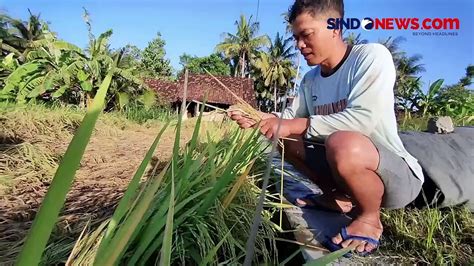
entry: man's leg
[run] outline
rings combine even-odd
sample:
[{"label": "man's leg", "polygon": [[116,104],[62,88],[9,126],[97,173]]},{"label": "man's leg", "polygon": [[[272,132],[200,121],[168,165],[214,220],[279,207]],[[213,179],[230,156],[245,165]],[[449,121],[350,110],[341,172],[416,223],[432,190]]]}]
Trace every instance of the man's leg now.
[{"label": "man's leg", "polygon": [[[369,237],[376,239],[380,239],[383,229],[380,219],[380,210],[382,199],[384,192],[384,186],[382,181],[375,171],[377,170],[379,163],[379,154],[376,148],[369,138],[359,133],[347,131],[338,131],[329,136],[326,142],[326,151],[327,159],[337,183],[342,187],[355,203],[359,214],[347,228],[348,234]],[[332,238],[334,243],[347,247],[352,243],[357,246],[358,252],[369,251],[375,248],[372,244],[357,240],[348,240],[343,242],[341,235],[339,234]]]},{"label": "man's leg", "polygon": [[[306,158],[306,151],[302,137],[298,135],[293,135],[289,137],[298,141],[285,140],[283,141],[284,145],[284,159],[292,164],[297,169],[312,180],[313,182],[317,184],[324,194],[318,198],[318,204],[327,208],[346,213],[352,210],[352,203],[343,193],[335,193],[332,191],[336,188],[336,184],[329,169],[317,171],[309,167]],[[302,205],[309,205],[314,204],[314,202],[301,199],[297,199],[298,203]],[[326,160],[326,159],[323,153],[318,160]],[[322,164],[322,161],[315,161],[314,164]],[[280,153],[282,153],[282,149],[280,148]],[[322,147],[316,147],[322,149]]]}]

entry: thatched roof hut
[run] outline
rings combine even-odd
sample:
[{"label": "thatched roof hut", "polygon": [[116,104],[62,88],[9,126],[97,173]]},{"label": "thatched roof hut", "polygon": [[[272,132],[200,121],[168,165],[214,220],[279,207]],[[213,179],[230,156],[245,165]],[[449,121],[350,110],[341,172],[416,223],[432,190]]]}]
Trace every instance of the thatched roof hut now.
[{"label": "thatched roof hut", "polygon": [[[224,109],[229,106],[237,103],[237,100],[228,92],[215,80],[210,75],[196,74],[190,74],[188,77],[187,102],[203,102],[207,92],[207,103]],[[173,82],[151,79],[145,81],[149,86],[151,88],[158,92],[163,98],[162,100],[170,103],[173,107],[182,102],[182,100],[184,89],[184,76],[181,76],[179,80],[175,82]],[[256,100],[253,85],[253,80],[248,78],[242,78],[223,76],[217,76],[218,79],[237,95],[254,107],[256,107]]]}]

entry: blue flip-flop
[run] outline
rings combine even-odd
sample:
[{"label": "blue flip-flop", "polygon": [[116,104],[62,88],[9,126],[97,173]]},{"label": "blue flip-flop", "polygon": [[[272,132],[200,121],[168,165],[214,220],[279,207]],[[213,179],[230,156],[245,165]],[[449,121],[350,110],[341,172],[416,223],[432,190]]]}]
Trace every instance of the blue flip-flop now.
[{"label": "blue flip-flop", "polygon": [[[376,247],[371,251],[357,252],[357,255],[362,256],[366,256],[372,254],[379,247],[380,243],[380,241],[373,238],[348,234],[346,226],[341,229],[341,235],[342,239],[343,239],[341,243],[347,240],[359,240],[364,241],[368,243],[370,243]],[[325,242],[321,243],[332,252],[339,250],[343,248],[340,244],[335,244],[330,237]],[[353,255],[352,254],[351,252],[344,254],[344,257],[349,258]]]}]

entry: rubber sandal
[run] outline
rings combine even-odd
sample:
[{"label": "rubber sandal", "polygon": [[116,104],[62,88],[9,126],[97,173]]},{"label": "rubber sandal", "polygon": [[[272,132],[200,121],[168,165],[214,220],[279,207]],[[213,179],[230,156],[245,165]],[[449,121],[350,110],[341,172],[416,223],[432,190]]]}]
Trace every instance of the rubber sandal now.
[{"label": "rubber sandal", "polygon": [[[355,235],[352,235],[348,234],[346,226],[341,229],[341,235],[342,239],[343,239],[341,243],[347,240],[359,240],[364,241],[368,243],[370,243],[376,247],[371,251],[358,252],[354,251],[357,255],[362,256],[367,256],[375,252],[378,247],[379,247],[380,243],[380,241],[373,238]],[[343,248],[340,244],[335,244],[330,237],[323,243],[322,244],[332,252],[339,250]],[[351,252],[344,254],[344,257],[349,258],[352,256],[352,252]]]}]

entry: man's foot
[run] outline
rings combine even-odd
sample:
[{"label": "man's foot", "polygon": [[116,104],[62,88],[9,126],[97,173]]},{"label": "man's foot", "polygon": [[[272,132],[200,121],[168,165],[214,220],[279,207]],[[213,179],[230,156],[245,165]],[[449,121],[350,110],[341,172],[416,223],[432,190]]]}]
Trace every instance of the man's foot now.
[{"label": "man's foot", "polygon": [[[347,228],[347,234],[353,236],[357,236],[369,238],[373,239],[378,241],[382,235],[383,229],[382,225],[379,218],[369,218],[358,216]],[[356,251],[360,253],[369,253],[375,250],[378,246],[373,243],[370,243],[366,241],[357,239],[347,239],[344,241],[342,236],[339,234],[332,238],[332,242],[335,244],[340,245],[344,248],[350,246],[354,246]]]},{"label": "man's foot", "polygon": [[354,208],[353,204],[349,198],[342,194],[330,193],[325,193],[321,195],[316,195],[308,197],[296,199],[296,203],[301,207],[312,207],[326,209],[338,212],[344,213],[348,213]]}]

